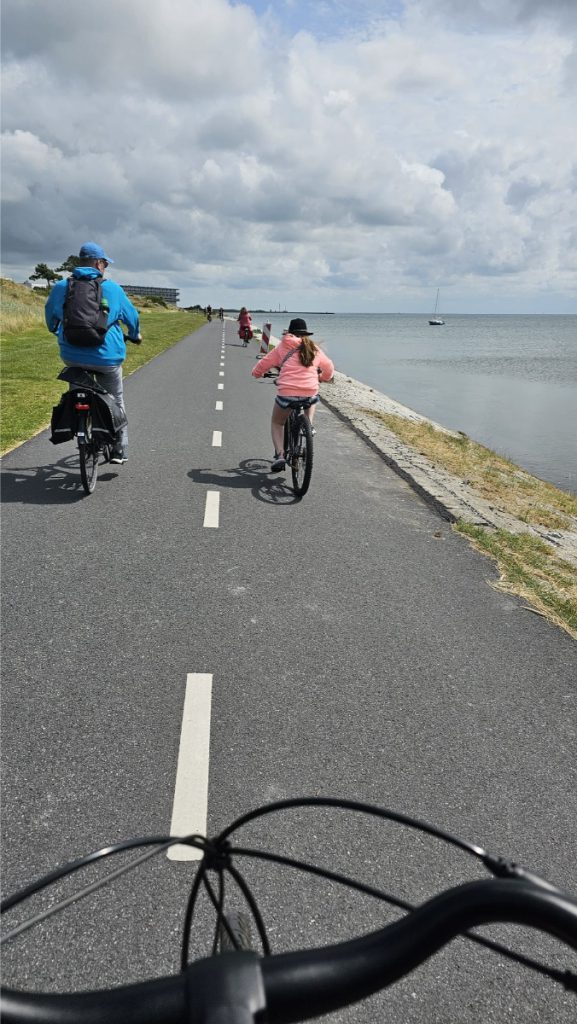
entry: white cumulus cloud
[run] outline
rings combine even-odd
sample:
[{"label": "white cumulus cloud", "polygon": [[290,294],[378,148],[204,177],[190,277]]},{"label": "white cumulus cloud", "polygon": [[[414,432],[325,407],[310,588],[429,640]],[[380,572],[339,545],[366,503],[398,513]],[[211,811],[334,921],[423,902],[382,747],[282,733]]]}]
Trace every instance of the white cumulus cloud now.
[{"label": "white cumulus cloud", "polygon": [[116,279],[179,286],[184,302],[275,305],[278,294],[294,308],[405,309],[440,281],[459,308],[481,309],[485,297],[499,292],[519,309],[574,308],[577,239],[575,129],[575,5],[561,0],[458,0],[327,1],[322,8],[298,3],[233,3],[228,0],[173,0],[155,8],[135,0],[101,0],[97,8],[65,0],[3,0],[3,272],[23,281],[39,261],[57,265],[88,238],[99,239],[114,256]]}]

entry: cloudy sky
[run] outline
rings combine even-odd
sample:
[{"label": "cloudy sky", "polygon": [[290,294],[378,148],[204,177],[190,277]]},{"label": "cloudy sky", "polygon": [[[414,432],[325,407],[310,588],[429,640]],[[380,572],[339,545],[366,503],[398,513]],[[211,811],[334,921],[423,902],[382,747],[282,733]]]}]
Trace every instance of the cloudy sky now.
[{"label": "cloudy sky", "polygon": [[173,286],[181,289],[181,302],[315,311],[430,311],[437,286],[441,286],[443,312],[577,312],[577,0],[175,0],[147,4],[140,0],[3,0],[3,239],[3,274],[23,282],[39,261],[55,267],[89,238],[101,242],[116,262],[112,274],[119,282]]}]

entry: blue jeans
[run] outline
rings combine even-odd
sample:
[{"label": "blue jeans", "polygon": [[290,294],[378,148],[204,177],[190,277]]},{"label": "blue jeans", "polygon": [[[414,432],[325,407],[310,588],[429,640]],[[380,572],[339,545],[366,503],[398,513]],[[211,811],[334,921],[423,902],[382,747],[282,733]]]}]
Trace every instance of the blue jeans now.
[{"label": "blue jeans", "polygon": [[[121,364],[113,366],[91,365],[85,361],[84,363],[64,361],[67,366],[78,367],[86,370],[93,374],[97,382],[110,394],[114,397],[121,409],[125,412],[124,398],[123,393],[123,377]],[[126,425],[119,433],[118,440],[119,445],[126,450],[128,445],[128,429]]]}]

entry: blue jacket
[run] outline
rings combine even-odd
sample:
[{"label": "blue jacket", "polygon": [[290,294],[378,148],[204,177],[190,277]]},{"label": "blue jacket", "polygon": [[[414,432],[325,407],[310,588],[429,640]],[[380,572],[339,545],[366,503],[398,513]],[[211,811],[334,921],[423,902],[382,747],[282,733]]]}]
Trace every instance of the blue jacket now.
[{"label": "blue jacket", "polygon": [[[121,286],[112,280],[102,279],[102,295],[109,303],[108,329],[100,346],[93,348],[84,348],[69,344],[64,337],[62,325],[64,301],[66,297],[67,280],[61,280],[53,286],[45,306],[45,319],[49,331],[57,335],[62,359],[66,362],[92,365],[113,366],[121,364],[127,355],[121,323],[127,325],[129,338],[136,339],[139,333],[139,313],[128,298]],[[75,278],[95,278],[101,276],[95,267],[76,267],[72,273]]]}]

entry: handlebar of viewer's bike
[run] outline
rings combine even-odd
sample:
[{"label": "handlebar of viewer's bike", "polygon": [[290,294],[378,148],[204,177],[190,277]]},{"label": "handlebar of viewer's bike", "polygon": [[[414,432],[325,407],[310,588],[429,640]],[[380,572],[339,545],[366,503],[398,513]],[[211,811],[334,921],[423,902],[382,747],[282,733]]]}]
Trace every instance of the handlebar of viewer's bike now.
[{"label": "handlebar of viewer's bike", "polygon": [[[181,973],[120,988],[62,995],[25,993],[2,989],[0,1008],[4,1024],[102,1024],[116,1020],[125,1024],[213,1024],[246,1024],[265,1019],[271,1024],[285,1024],[311,1019],[357,1002],[399,980],[460,934],[564,985],[569,990],[577,992],[577,973],[551,968],[468,930],[477,926],[499,922],[527,926],[554,937],[569,948],[577,951],[577,900],[520,867],[441,830],[392,811],[352,801],[315,797],[281,801],[247,813],[211,841],[198,837],[151,837],[108,847],[51,873],[3,902],[3,913],[65,876],[102,858],[144,846],[153,847],[111,878],[175,844],[187,843],[204,851],[192,888],[185,919]],[[475,856],[495,877],[450,888],[415,908],[364,884],[293,858],[233,845],[230,838],[242,825],[272,812],[297,807],[336,807],[392,820],[435,836]],[[263,859],[290,866],[350,887],[409,911],[402,918],[368,935],[325,947],[272,955],[262,917],[246,879],[232,862],[233,856]],[[187,963],[188,948],[196,900],[202,884],[217,913],[217,930],[228,926],[224,914],[224,875],[236,882],[253,916],[265,954],[239,950]],[[15,927],[2,938],[3,943],[57,911],[57,906]],[[215,872],[219,882],[216,892],[208,872]],[[94,889],[92,884],[76,898]]]}]

